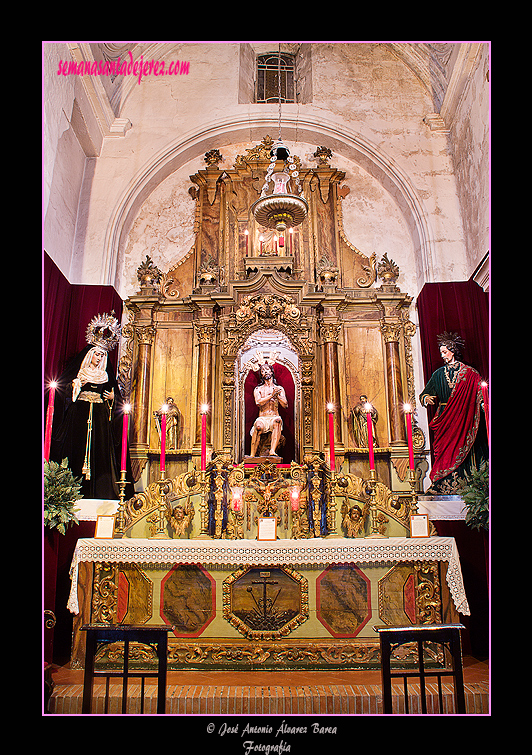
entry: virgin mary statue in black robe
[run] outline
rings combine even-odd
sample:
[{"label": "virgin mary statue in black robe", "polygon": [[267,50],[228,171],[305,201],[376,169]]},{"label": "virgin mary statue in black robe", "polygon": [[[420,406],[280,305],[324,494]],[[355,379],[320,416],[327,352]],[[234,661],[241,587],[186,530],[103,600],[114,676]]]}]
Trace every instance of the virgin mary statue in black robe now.
[{"label": "virgin mary statue in black robe", "polygon": [[[117,336],[112,337],[98,330],[97,323],[111,316],[97,316],[89,326],[87,338],[90,342],[68,365],[58,382],[50,455],[50,459],[57,462],[68,459],[68,465],[74,476],[82,479],[83,498],[114,500],[119,498],[120,467],[122,436],[122,419],[124,404],[114,372],[108,367],[108,351],[118,340]],[[134,494],[128,453],[127,483],[125,494],[126,499]]]}]

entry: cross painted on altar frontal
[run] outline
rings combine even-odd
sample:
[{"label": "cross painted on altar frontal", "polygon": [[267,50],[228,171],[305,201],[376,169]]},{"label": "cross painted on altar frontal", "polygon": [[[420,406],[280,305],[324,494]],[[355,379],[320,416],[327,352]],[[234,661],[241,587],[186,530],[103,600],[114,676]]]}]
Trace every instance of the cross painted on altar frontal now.
[{"label": "cross painted on altar frontal", "polygon": [[[255,601],[258,610],[260,611],[261,604],[262,602],[262,607],[263,617],[266,618],[268,613],[267,608],[267,585],[278,585],[277,581],[268,579],[270,576],[270,572],[261,572],[260,574],[261,580],[252,580],[252,584],[263,585],[263,596],[262,601],[257,601],[254,596],[252,587],[248,588],[248,590]],[[282,588],[279,589],[273,601],[270,599],[269,613],[271,613],[276,600],[280,593]]]}]

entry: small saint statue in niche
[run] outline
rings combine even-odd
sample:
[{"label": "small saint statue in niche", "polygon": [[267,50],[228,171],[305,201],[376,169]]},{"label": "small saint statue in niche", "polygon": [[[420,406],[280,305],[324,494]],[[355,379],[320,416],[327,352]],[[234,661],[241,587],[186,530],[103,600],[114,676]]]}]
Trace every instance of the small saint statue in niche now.
[{"label": "small saint statue in niche", "polygon": [[[166,448],[172,450],[177,450],[178,446],[178,440],[180,413],[172,397],[168,397],[166,400],[166,409],[164,413],[166,413]],[[160,441],[161,439],[161,419],[163,412],[163,408],[154,412],[155,422]]]},{"label": "small saint statue in niche", "polygon": [[[368,402],[367,395],[360,395],[360,402],[353,408],[353,429],[356,448],[369,448],[367,416],[367,408]],[[376,428],[376,424],[378,420],[378,413],[373,405],[368,405],[371,406],[370,415],[372,423],[373,437],[373,447],[380,447],[377,441]]]},{"label": "small saint statue in niche", "polygon": [[266,362],[260,366],[260,383],[254,390],[254,399],[259,410],[259,414],[251,429],[251,457],[255,457],[263,434],[271,433],[270,445],[268,453],[261,452],[261,455],[277,456],[276,452],[280,443],[283,424],[282,419],[279,414],[279,404],[284,408],[288,407],[285,389],[276,382],[273,366]]}]

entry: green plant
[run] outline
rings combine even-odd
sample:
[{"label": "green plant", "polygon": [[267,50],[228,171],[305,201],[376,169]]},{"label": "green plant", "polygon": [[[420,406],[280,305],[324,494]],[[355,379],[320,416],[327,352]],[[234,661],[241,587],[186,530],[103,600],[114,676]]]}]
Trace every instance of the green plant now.
[{"label": "green plant", "polygon": [[459,483],[460,492],[465,504],[466,510],[466,514],[465,521],[467,525],[479,530],[484,529],[489,530],[489,468],[487,462],[483,461],[478,469],[473,468],[470,474]]},{"label": "green plant", "polygon": [[62,534],[66,534],[66,528],[72,524],[80,524],[74,512],[80,510],[74,508],[75,502],[83,497],[81,493],[81,478],[75,478],[68,466],[68,459],[63,459],[61,463],[44,461],[44,526],[52,529],[56,529]]}]

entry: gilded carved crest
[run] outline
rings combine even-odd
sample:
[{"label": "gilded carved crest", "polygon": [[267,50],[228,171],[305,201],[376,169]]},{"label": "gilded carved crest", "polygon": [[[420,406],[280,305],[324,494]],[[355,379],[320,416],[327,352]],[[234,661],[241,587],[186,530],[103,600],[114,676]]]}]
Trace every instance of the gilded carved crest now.
[{"label": "gilded carved crest", "polygon": [[292,298],[288,295],[266,294],[244,296],[234,316],[234,324],[228,328],[226,335],[222,342],[222,352],[224,357],[235,356],[240,345],[255,331],[259,329],[276,329],[287,335],[301,356],[312,354],[312,344],[308,337],[310,328],[304,316]]},{"label": "gilded carved crest", "polygon": [[237,321],[241,322],[248,319],[250,316],[263,320],[276,319],[296,321],[300,319],[301,313],[291,298],[287,296],[268,294],[270,295],[258,295],[245,297],[236,313]]}]

